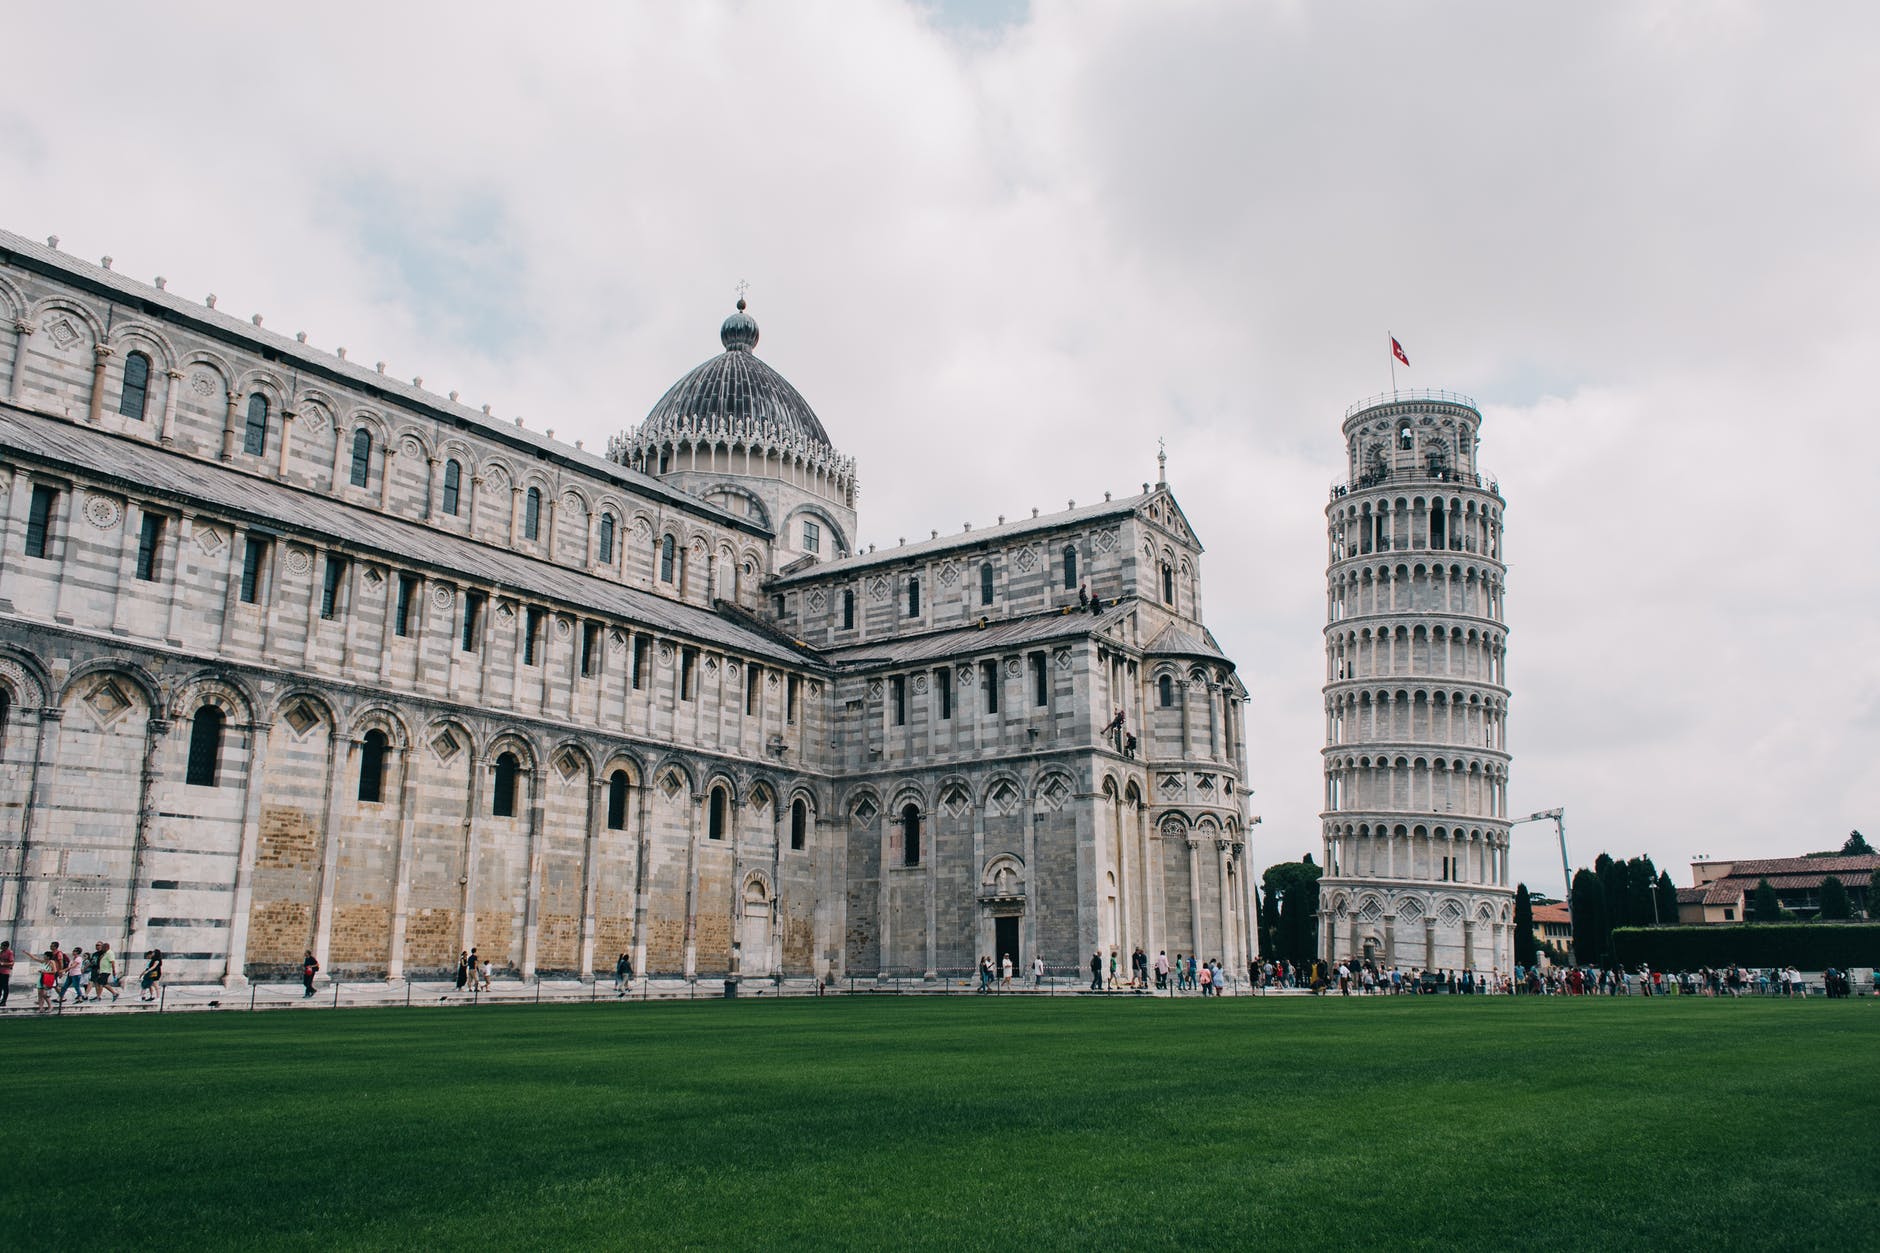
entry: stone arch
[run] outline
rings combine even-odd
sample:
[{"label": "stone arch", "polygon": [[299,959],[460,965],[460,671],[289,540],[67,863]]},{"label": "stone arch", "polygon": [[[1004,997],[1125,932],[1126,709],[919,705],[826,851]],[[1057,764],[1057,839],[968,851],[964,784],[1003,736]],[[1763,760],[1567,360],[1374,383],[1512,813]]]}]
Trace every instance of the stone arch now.
[{"label": "stone arch", "polygon": [[244,397],[258,392],[267,396],[270,406],[270,418],[276,417],[286,407],[289,391],[283,378],[272,370],[260,367],[252,367],[235,375],[232,390]]},{"label": "stone arch", "polygon": [[387,446],[388,424],[384,414],[372,409],[363,407],[355,407],[345,415],[343,437],[350,441],[353,432],[363,426],[372,433],[375,447],[381,450]]},{"label": "stone arch", "polygon": [[783,808],[778,789],[774,781],[767,776],[760,776],[752,780],[744,795],[745,808],[765,813],[773,823],[781,819]]},{"label": "stone arch", "polygon": [[403,718],[389,705],[375,702],[354,711],[348,722],[345,733],[346,738],[357,741],[362,739],[368,731],[376,729],[383,732],[394,747],[403,750],[409,747],[410,740],[407,726]]},{"label": "stone arch", "polygon": [[629,749],[618,747],[604,753],[596,777],[604,780],[610,779],[615,772],[625,770],[629,787],[636,788],[642,786],[642,781],[645,777],[643,764],[637,755]]},{"label": "stone arch", "polygon": [[27,650],[16,646],[0,644],[0,683],[8,688],[14,707],[44,708],[53,689],[50,677],[37,657]]},{"label": "stone arch", "polygon": [[656,785],[662,788],[668,778],[677,778],[684,793],[689,797],[703,794],[698,779],[689,763],[682,757],[676,754],[667,754],[646,776]]},{"label": "stone arch", "polygon": [[60,312],[75,317],[82,321],[90,334],[93,344],[104,344],[107,340],[106,329],[100,318],[88,307],[62,294],[44,297],[34,303],[26,314],[26,320],[37,324],[47,313]]},{"label": "stone arch", "polygon": [[590,780],[600,777],[595,772],[596,759],[594,753],[586,742],[573,735],[564,735],[553,743],[548,750],[545,759],[552,763],[559,763],[565,759],[571,759],[578,763],[578,773],[585,773]]},{"label": "stone arch", "polygon": [[[843,799],[842,810],[854,817],[864,825],[870,825],[882,813],[882,808],[877,790],[873,786],[863,785],[851,789]],[[865,809],[868,816],[862,816]]]},{"label": "stone arch", "polygon": [[893,794],[890,809],[898,815],[908,803],[914,804],[919,812],[924,816],[930,812],[924,789],[919,784],[911,782],[903,782],[896,785]]},{"label": "stone arch", "polygon": [[138,663],[124,659],[96,658],[75,666],[57,691],[57,702],[62,705],[75,694],[76,689],[95,676],[106,675],[126,679],[137,688],[147,708],[155,714],[165,708],[161,686],[148,670]]},{"label": "stone arch", "polygon": [[[390,448],[396,447],[400,457],[415,457],[426,462],[432,457],[432,439],[423,429],[410,422],[402,422],[386,436],[385,447]],[[417,449],[415,453],[405,446],[415,442]]]},{"label": "stone arch", "polygon": [[227,675],[205,672],[192,677],[178,684],[170,702],[169,709],[173,718],[180,720],[188,718],[204,705],[213,704],[220,708],[231,725],[255,722],[256,702],[244,683]]},{"label": "stone arch", "polygon": [[538,768],[541,757],[534,741],[522,730],[512,727],[503,727],[493,731],[483,745],[478,757],[487,761],[493,761],[504,751],[515,752],[523,769],[532,771]]},{"label": "stone arch", "polygon": [[162,369],[176,368],[177,354],[171,341],[155,327],[141,321],[134,320],[115,323],[110,330],[110,343],[121,352],[142,349],[152,352],[156,360],[152,363]]},{"label": "stone arch", "polygon": [[802,518],[811,518],[822,524],[827,530],[834,553],[846,553],[854,551],[851,540],[846,531],[831,511],[815,503],[806,502],[793,507],[784,518],[778,533],[787,537],[792,525]]},{"label": "stone arch", "polygon": [[0,275],[0,315],[9,318],[24,318],[27,307],[27,301],[21,289],[4,275]]}]

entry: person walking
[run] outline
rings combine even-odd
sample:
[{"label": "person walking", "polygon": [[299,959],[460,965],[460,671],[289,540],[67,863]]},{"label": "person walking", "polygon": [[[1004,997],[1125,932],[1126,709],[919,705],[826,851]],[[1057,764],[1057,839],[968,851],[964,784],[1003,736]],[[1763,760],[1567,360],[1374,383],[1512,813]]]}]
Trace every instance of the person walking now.
[{"label": "person walking", "polygon": [[460,958],[456,969],[455,984],[460,993],[466,990],[469,978],[470,958],[468,951],[460,950]]},{"label": "person walking", "polygon": [[479,969],[479,990],[491,990],[492,962],[488,959],[484,959]]},{"label": "person walking", "polygon": [[619,954],[616,965],[615,977],[615,989],[623,995],[630,984],[632,976],[632,968],[630,955],[624,951]]},{"label": "person walking", "polygon": [[314,979],[321,967],[310,948],[305,951],[302,964],[302,972],[304,988],[304,998],[311,998],[314,994]]},{"label": "person walking", "polygon": [[1091,991],[1103,991],[1102,970],[1102,957],[1100,951],[1094,951],[1089,963],[1092,977]]},{"label": "person walking", "polygon": [[1045,963],[1041,956],[1035,955],[1032,965],[1032,976],[1034,987],[1040,986],[1045,973]]},{"label": "person walking", "polygon": [[10,983],[17,962],[10,940],[0,941],[0,1008],[4,1008],[10,996]]},{"label": "person walking", "polygon": [[62,1005],[66,992],[71,991],[77,1004],[83,1004],[86,999],[85,986],[87,979],[85,956],[80,946],[75,944],[65,955],[64,981],[59,990],[59,999]]},{"label": "person walking", "polygon": [[1011,954],[1009,952],[1002,955],[1001,991],[1011,991],[1014,965]]},{"label": "person walking", "polygon": [[36,1012],[45,1012],[51,1010],[51,996],[56,986],[63,964],[58,955],[55,943],[55,948],[46,950],[40,960],[37,984]]},{"label": "person walking", "polygon": [[107,991],[115,1004],[119,999],[119,992],[116,986],[116,955],[107,942],[98,941],[93,959],[93,1001],[101,1001]]},{"label": "person walking", "polygon": [[141,975],[142,1000],[149,1001],[158,999],[159,985],[163,975],[163,957],[161,949],[150,949],[145,954],[146,965]]}]

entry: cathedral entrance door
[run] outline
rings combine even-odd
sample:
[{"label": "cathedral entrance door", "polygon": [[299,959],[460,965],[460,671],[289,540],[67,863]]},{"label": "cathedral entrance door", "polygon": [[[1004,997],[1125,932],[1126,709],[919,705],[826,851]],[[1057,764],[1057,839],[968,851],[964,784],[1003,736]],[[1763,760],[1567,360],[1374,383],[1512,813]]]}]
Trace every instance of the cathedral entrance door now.
[{"label": "cathedral entrance door", "polygon": [[994,957],[995,963],[1002,963],[1005,957],[1009,955],[1013,963],[1015,976],[1023,967],[1019,950],[1019,928],[1020,918],[1016,916],[1002,916],[994,918],[995,932]]}]

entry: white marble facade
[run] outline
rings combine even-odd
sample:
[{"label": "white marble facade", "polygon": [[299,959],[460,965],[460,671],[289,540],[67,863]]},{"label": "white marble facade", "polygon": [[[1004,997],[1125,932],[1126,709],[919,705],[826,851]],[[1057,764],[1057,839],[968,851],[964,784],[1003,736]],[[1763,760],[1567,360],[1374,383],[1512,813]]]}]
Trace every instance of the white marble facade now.
[{"label": "white marble facade", "polygon": [[[854,552],[856,476],[806,411],[770,413],[761,387],[739,412],[661,408],[602,457],[21,237],[0,234],[0,920],[20,951],[107,939],[121,950],[165,949],[174,978],[235,981],[286,974],[311,947],[329,972],[356,979],[444,970],[470,945],[520,975],[606,971],[622,950],[653,976],[927,976],[964,968],[996,948],[1078,967],[1095,947],[1196,952],[1243,964],[1254,946],[1246,838],[1244,687],[1201,623],[1199,545],[1167,487],[887,551]],[[728,319],[722,368],[754,372],[755,323]]]},{"label": "white marble facade", "polygon": [[1512,892],[1508,868],[1507,774],[1503,508],[1499,486],[1476,462],[1481,414],[1465,396],[1402,391],[1354,406],[1345,417],[1349,479],[1333,488],[1327,511],[1328,536],[1323,843],[1320,918],[1320,956],[1434,970],[1508,971],[1512,965]]}]

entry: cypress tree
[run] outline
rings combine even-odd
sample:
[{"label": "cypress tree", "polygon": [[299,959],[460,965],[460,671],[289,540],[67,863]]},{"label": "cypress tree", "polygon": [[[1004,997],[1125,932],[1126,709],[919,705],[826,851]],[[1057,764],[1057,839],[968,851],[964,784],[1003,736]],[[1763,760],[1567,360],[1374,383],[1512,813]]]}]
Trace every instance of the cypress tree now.
[{"label": "cypress tree", "polygon": [[1750,911],[1751,919],[1756,922],[1776,922],[1781,920],[1782,911],[1776,891],[1765,877],[1759,883],[1754,892]]},{"label": "cypress tree", "polygon": [[1869,921],[1880,921],[1880,868],[1876,868],[1870,876],[1866,898],[1866,911]]},{"label": "cypress tree", "polygon": [[1588,963],[1603,955],[1606,947],[1602,885],[1594,871],[1582,869],[1573,878],[1569,907],[1572,921],[1574,951],[1571,956],[1576,963]]},{"label": "cypress tree", "polygon": [[1655,890],[1657,895],[1660,921],[1665,925],[1676,925],[1679,921],[1679,916],[1676,887],[1667,872],[1660,872]]},{"label": "cypress tree", "polygon": [[1522,882],[1517,888],[1513,915],[1514,937],[1514,962],[1523,967],[1532,967],[1538,963],[1538,945],[1536,940],[1532,906],[1526,885]]},{"label": "cypress tree", "polygon": [[1830,875],[1823,882],[1820,894],[1820,907],[1818,916],[1819,920],[1836,921],[1849,919],[1852,914],[1851,903],[1844,885],[1838,877]]}]

